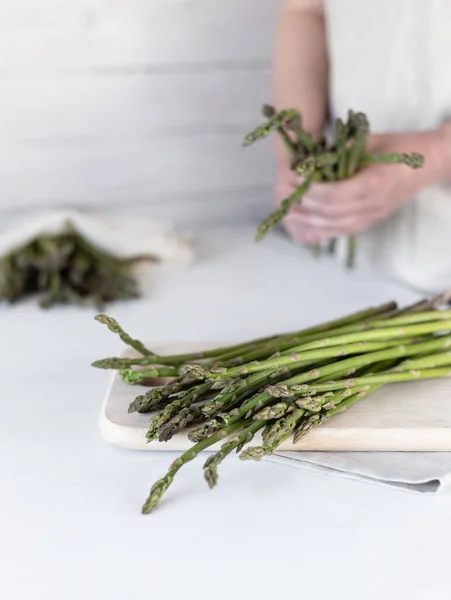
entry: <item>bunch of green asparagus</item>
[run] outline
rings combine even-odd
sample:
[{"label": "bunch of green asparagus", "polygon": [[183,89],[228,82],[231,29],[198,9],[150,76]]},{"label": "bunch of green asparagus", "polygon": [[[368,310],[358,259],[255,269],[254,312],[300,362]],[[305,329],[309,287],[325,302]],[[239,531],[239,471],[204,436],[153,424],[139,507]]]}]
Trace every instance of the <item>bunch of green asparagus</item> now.
[{"label": "bunch of green asparagus", "polygon": [[[155,378],[170,378],[168,383],[144,391],[130,405],[129,412],[152,413],[146,440],[165,442],[188,427],[188,438],[194,445],[173,462],[165,476],[154,484],[142,512],[149,513],[155,507],[181,467],[217,442],[224,440],[220,450],[208,458],[204,465],[205,480],[212,489],[218,481],[218,465],[233,451],[241,452],[240,458],[258,460],[274,451],[292,435],[295,443],[302,439],[311,429],[364,398],[383,385],[394,382],[451,377],[451,310],[439,309],[451,299],[450,292],[403,309],[392,302],[300,331],[263,338],[227,347],[181,355],[159,356],[147,348],[143,343],[127,334],[113,318],[100,314],[96,318],[136,351],[137,356],[130,358],[109,358],[92,363],[96,368],[120,370],[123,379],[130,384],[155,385]],[[257,433],[261,434],[259,445],[246,447]]]},{"label": "bunch of green asparagus", "polygon": [[[303,127],[300,113],[294,109],[277,112],[273,106],[263,105],[262,113],[268,120],[246,136],[242,145],[247,146],[266,137],[273,131],[278,133],[291,157],[291,169],[303,177],[303,183],[287,198],[282,202],[280,207],[261,223],[256,236],[257,241],[261,241],[271,229],[283,220],[293,205],[301,203],[303,197],[314,182],[323,182],[338,181],[351,177],[360,169],[375,163],[402,163],[414,169],[424,166],[424,157],[416,153],[371,153],[366,150],[370,131],[369,123],[365,114],[349,110],[346,124],[339,117],[335,122],[335,140],[329,145],[324,137],[317,142]],[[348,239],[347,266],[354,267],[356,252],[356,237],[351,235]],[[330,253],[335,253],[336,241],[330,240],[328,247]],[[316,243],[313,248],[316,255],[320,254],[321,246]]]},{"label": "bunch of green asparagus", "polygon": [[126,260],[117,258],[95,247],[76,233],[54,236],[40,236],[27,244],[0,259],[0,299],[13,303],[32,294],[38,294],[42,296],[40,303],[44,309],[60,303],[72,303],[79,304],[90,301],[100,309],[104,304],[115,300],[135,298],[139,296],[138,285],[133,273],[135,262],[149,258],[141,257]]}]

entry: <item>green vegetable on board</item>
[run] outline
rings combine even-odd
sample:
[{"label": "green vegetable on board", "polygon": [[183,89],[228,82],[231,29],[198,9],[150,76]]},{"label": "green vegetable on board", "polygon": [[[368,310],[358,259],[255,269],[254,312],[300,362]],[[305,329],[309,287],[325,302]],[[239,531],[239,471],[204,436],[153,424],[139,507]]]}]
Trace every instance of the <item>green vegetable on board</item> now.
[{"label": "green vegetable on board", "polygon": [[[239,452],[242,460],[258,460],[274,451],[291,436],[295,444],[313,429],[340,412],[352,406],[386,384],[451,377],[451,311],[444,306],[450,302],[451,292],[402,308],[391,302],[299,331],[270,336],[230,346],[183,354],[163,356],[155,354],[142,343],[129,335],[113,318],[99,315],[96,320],[105,325],[135,351],[136,356],[126,358],[114,357],[96,361],[93,367],[118,370],[127,383],[150,387],[140,393],[130,405],[129,412],[151,414],[146,440],[164,442],[184,431],[193,445],[171,464],[166,474],[154,484],[143,506],[143,513],[151,512],[171,484],[180,468],[204,451],[221,442],[219,449],[207,459],[204,465],[204,477],[211,488],[217,484],[219,464],[232,452]],[[154,377],[170,377],[169,381],[163,385],[152,387]],[[248,445],[256,439],[256,446]]]}]

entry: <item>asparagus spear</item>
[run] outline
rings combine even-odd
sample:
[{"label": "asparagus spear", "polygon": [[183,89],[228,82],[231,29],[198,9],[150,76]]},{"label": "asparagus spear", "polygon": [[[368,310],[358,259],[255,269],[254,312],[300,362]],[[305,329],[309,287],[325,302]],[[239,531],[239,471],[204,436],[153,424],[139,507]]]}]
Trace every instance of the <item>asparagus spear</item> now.
[{"label": "asparagus spear", "polygon": [[175,475],[182,466],[196,457],[199,453],[238,430],[249,425],[250,420],[235,423],[218,431],[211,436],[199,442],[185,452],[171,464],[168,471],[165,476],[156,482],[152,487],[149,495],[142,509],[143,514],[151,513],[160,500],[163,494],[171,484]]},{"label": "asparagus spear", "polygon": [[313,173],[309,174],[301,186],[287,198],[282,201],[280,208],[275,211],[261,223],[256,236],[256,241],[261,241],[272,228],[281,222],[288,213],[293,205],[300,202],[303,196],[308,190],[312,183],[320,179],[321,175],[319,171],[313,171]]},{"label": "asparagus spear", "polygon": [[370,130],[368,121],[366,115],[362,113],[357,113],[354,117],[355,135],[354,140],[349,150],[349,155],[347,169],[347,173],[348,177],[354,175],[361,161],[366,148],[367,141]]},{"label": "asparagus spear", "polygon": [[408,154],[404,153],[374,153],[370,154],[365,154],[361,161],[361,166],[367,166],[371,164],[403,164],[411,168],[416,169],[421,168],[424,164],[424,157],[417,153],[412,153]]},{"label": "asparagus spear", "polygon": [[149,356],[154,354],[145,347],[143,343],[136,339],[133,339],[129,334],[125,332],[116,320],[104,314],[100,314],[95,317],[95,320],[107,326],[110,331],[119,335],[120,339],[127,345],[133,348],[137,351],[144,356]]},{"label": "asparagus spear", "polygon": [[287,110],[277,113],[268,105],[264,105],[263,110],[266,117],[269,113],[272,115],[267,122],[259,126],[251,132],[246,135],[243,142],[243,146],[248,146],[266,137],[275,129],[281,136],[288,150],[291,154],[295,154],[297,149],[295,144],[287,134],[284,128],[284,124],[292,118],[297,116],[299,113],[295,110]]},{"label": "asparagus spear", "polygon": [[289,389],[291,395],[299,393],[304,394],[338,390],[351,387],[359,387],[368,386],[408,381],[413,381],[421,379],[441,379],[451,377],[451,369],[449,368],[425,369],[396,372],[389,372],[376,375],[368,375],[364,377],[315,385],[304,384],[302,388],[299,386],[293,386]]}]

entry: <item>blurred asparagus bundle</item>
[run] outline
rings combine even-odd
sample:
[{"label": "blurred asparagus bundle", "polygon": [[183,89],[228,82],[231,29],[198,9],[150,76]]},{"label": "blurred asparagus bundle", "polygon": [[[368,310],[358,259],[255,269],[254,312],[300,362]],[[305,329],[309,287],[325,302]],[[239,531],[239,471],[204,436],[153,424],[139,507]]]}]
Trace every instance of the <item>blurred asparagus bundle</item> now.
[{"label": "blurred asparagus bundle", "polygon": [[92,245],[77,233],[67,233],[59,235],[41,235],[0,259],[0,299],[13,303],[32,294],[43,295],[40,303],[43,308],[48,308],[56,304],[67,303],[81,304],[88,301],[100,308],[106,303],[117,300],[136,298],[139,294],[139,288],[133,273],[134,266],[138,260],[151,260],[145,257],[138,257],[130,259],[120,259]]},{"label": "blurred asparagus bundle", "polygon": [[[136,397],[129,407],[129,412],[149,413],[159,411],[151,417],[146,441],[165,441],[192,425],[187,437],[194,445],[173,462],[165,476],[154,484],[143,507],[143,513],[151,512],[173,480],[179,469],[202,451],[224,439],[220,450],[208,458],[204,465],[204,476],[211,489],[217,482],[219,465],[232,451],[241,452],[240,458],[258,460],[274,451],[292,435],[297,443],[314,427],[364,398],[383,385],[392,382],[451,377],[451,310],[438,310],[451,299],[448,292],[436,298],[425,300],[406,308],[399,308],[394,302],[357,312],[336,320],[296,332],[263,338],[228,347],[182,355],[160,356],[145,347],[143,343],[127,334],[114,319],[105,315],[95,317],[141,356],[130,358],[109,358],[92,363],[97,368],[120,370],[123,380],[131,384],[151,385],[152,378],[171,378],[168,383],[160,387],[154,387]],[[261,434],[261,445],[244,448],[257,433]]]},{"label": "blurred asparagus bundle", "polygon": [[[402,163],[414,169],[424,166],[424,157],[416,153],[368,153],[367,146],[370,130],[369,122],[365,114],[349,110],[346,124],[339,117],[335,122],[335,140],[328,145],[325,138],[316,141],[309,133],[302,128],[301,114],[296,109],[277,111],[271,105],[263,105],[262,113],[268,120],[246,136],[242,145],[247,146],[266,137],[273,131],[278,133],[291,157],[291,168],[303,177],[303,182],[296,191],[282,202],[280,207],[270,215],[261,223],[256,236],[256,241],[261,241],[271,229],[283,220],[294,204],[302,202],[302,198],[314,182],[323,182],[338,181],[351,177],[360,169],[373,163]],[[356,250],[356,236],[348,238],[347,263],[348,268],[354,266]],[[336,244],[334,240],[329,240],[329,252],[334,253]],[[313,249],[317,255],[322,251],[320,245],[316,244]]]}]

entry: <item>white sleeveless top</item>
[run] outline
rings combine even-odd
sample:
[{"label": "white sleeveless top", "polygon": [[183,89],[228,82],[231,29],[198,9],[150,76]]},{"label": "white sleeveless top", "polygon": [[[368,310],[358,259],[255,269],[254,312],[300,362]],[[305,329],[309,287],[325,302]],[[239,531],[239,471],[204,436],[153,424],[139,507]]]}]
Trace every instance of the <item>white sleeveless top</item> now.
[{"label": "white sleeveless top", "polygon": [[[436,127],[451,118],[451,0],[325,0],[325,8],[330,60],[330,105],[332,116],[346,117],[348,109],[365,112],[368,116],[373,132],[396,132],[422,130]],[[360,235],[357,261],[361,264],[385,271],[420,290],[438,292],[451,287],[451,185],[438,185],[424,190],[392,217]]]}]

